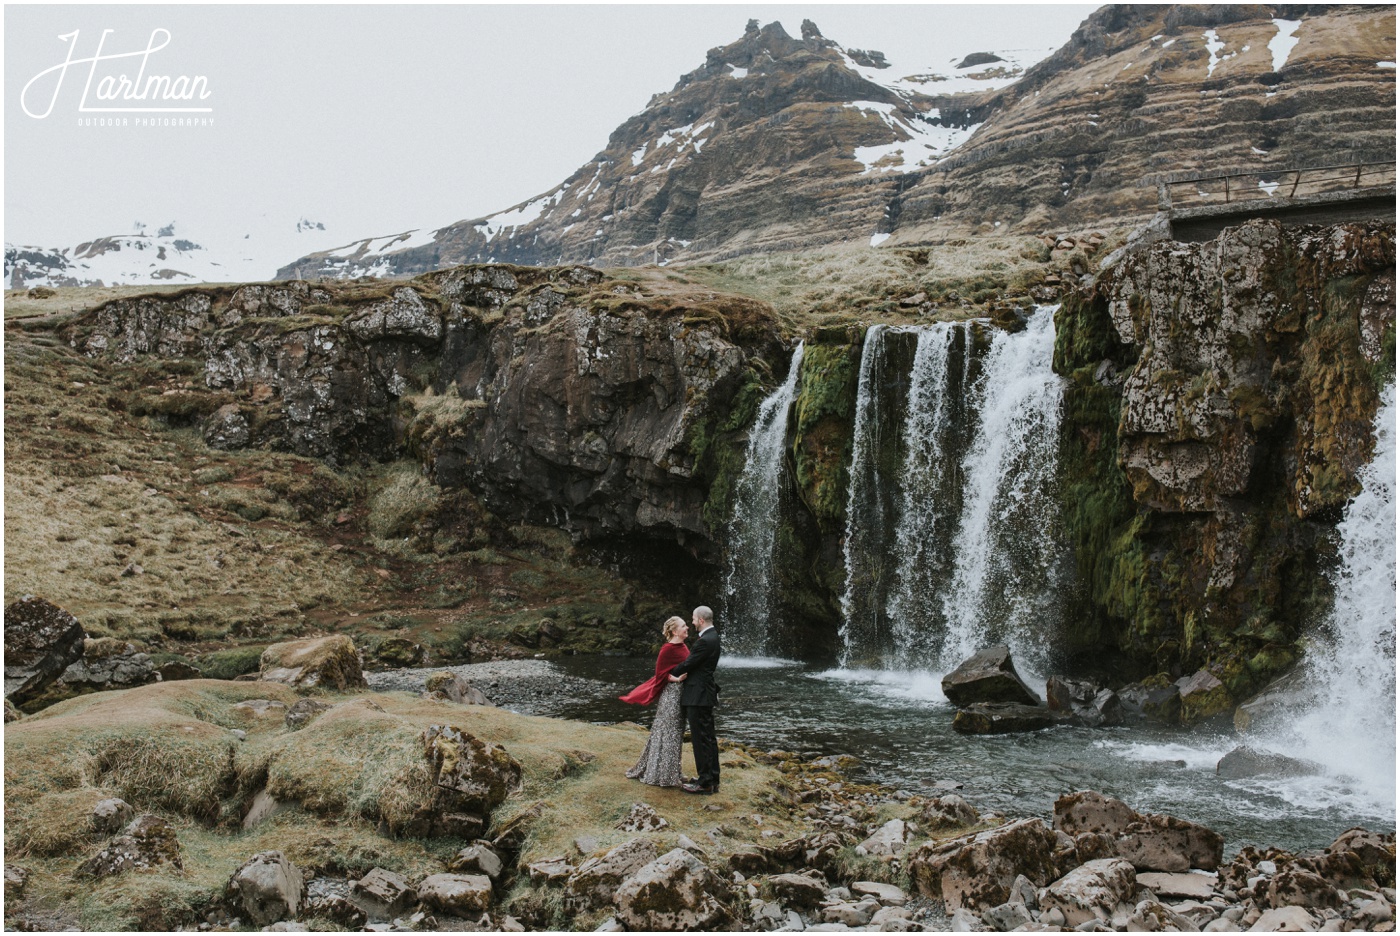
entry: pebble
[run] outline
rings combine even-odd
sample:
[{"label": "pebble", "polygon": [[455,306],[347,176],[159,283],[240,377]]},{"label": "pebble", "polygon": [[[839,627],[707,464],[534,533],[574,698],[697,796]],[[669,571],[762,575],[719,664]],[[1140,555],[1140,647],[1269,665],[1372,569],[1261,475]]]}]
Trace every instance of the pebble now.
[{"label": "pebble", "polygon": [[600,681],[566,675],[548,660],[527,659],[494,661],[485,663],[391,669],[367,673],[367,682],[371,690],[381,692],[399,691],[417,693],[424,691],[427,676],[437,672],[451,672],[459,675],[472,685],[483,690],[493,704],[524,714],[548,713],[560,703],[605,694],[611,685]]}]

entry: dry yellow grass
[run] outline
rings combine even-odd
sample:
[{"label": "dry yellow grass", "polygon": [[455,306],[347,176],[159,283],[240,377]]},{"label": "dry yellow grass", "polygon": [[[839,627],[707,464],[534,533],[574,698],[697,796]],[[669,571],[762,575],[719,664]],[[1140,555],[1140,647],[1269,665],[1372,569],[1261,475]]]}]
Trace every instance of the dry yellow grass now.
[{"label": "dry yellow grass", "polygon": [[[378,819],[421,803],[430,791],[419,736],[431,724],[451,724],[503,747],[523,765],[523,789],[495,812],[497,823],[539,806],[520,857],[523,863],[574,851],[575,838],[593,836],[601,851],[637,836],[614,828],[636,802],[648,803],[671,823],[661,832],[648,834],[664,852],[682,835],[707,843],[706,831],[722,827],[716,857],[760,839],[761,829],[774,829],[784,837],[803,831],[795,815],[787,818],[765,801],[785,781],[780,773],[735,750],[723,752],[724,791],[710,798],[646,786],[624,778],[646,740],[636,726],[608,727],[520,715],[492,707],[455,705],[398,693],[323,696],[337,706],[298,732],[286,728],[281,719],[242,719],[232,707],[244,699],[265,698],[292,704],[298,695],[280,684],[194,680],[91,695],[67,701],[5,727],[6,860],[34,869],[26,908],[47,907],[85,921],[132,926],[158,918],[170,923],[208,902],[242,861],[259,850],[282,849],[298,865],[362,873],[377,864],[418,876],[443,870],[447,857],[467,843],[448,840],[391,840],[375,834]],[[185,874],[160,871],[87,887],[70,880],[71,869],[104,844],[89,828],[90,807],[105,796],[121,796],[141,811],[153,811],[175,822],[184,852]],[[300,806],[244,833],[237,822],[248,800],[265,784],[274,795]],[[231,726],[248,732],[247,740],[236,741]],[[748,818],[757,813],[768,815],[760,826]],[[687,751],[684,768],[694,768]]]}]

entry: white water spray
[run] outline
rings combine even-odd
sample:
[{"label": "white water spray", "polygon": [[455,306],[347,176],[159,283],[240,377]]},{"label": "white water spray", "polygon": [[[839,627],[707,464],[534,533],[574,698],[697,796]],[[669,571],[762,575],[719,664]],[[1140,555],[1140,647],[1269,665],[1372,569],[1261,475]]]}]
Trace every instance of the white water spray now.
[{"label": "white water spray", "polygon": [[939,662],[948,669],[988,644],[1007,643],[1023,666],[1041,667],[1058,622],[1055,616],[1061,549],[1053,532],[1059,527],[1055,489],[1062,382],[1050,369],[1054,346],[1053,307],[1038,307],[1022,333],[997,332],[972,395],[980,419],[975,440],[963,460],[963,509],[953,550],[956,564],[953,582],[943,604],[947,627]]},{"label": "white water spray", "polygon": [[1353,808],[1370,806],[1394,816],[1396,800],[1396,502],[1396,407],[1394,384],[1386,388],[1374,423],[1375,447],[1372,461],[1360,474],[1363,491],[1349,503],[1338,531],[1341,538],[1341,567],[1335,578],[1335,602],[1324,637],[1313,647],[1305,670],[1308,705],[1291,724],[1267,739],[1269,746],[1322,765],[1328,776],[1343,781],[1343,790],[1311,791],[1310,795],[1332,795]]},{"label": "white water spray", "polygon": [[774,560],[788,419],[806,346],[799,344],[795,349],[785,382],[761,402],[747,444],[745,466],[737,481],[728,547],[728,568],[725,578],[725,640],[732,654],[755,657],[767,652],[767,640],[774,604]]}]

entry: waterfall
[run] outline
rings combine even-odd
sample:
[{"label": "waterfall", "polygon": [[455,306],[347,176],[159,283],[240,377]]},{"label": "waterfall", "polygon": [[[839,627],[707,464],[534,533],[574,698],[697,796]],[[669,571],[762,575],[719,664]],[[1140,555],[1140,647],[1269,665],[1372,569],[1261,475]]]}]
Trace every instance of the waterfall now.
[{"label": "waterfall", "polygon": [[1291,755],[1320,763],[1330,774],[1343,776],[1356,800],[1385,807],[1393,814],[1395,808],[1396,580],[1396,413],[1395,388],[1393,383],[1385,391],[1374,423],[1375,447],[1372,461],[1360,474],[1363,491],[1349,503],[1339,528],[1341,565],[1334,577],[1335,602],[1322,638],[1311,647],[1305,671],[1307,707],[1268,741]]},{"label": "waterfall", "polygon": [[956,521],[960,470],[948,435],[960,399],[950,365],[955,339],[966,339],[966,329],[944,323],[919,330],[909,390],[909,411],[903,435],[904,465],[900,481],[899,520],[895,534],[895,552],[899,562],[888,605],[892,642],[891,653],[896,664],[907,666],[928,655],[919,651],[930,643],[930,624],[942,622],[942,610],[933,585],[946,579],[950,566],[951,524]]},{"label": "waterfall", "polygon": [[[974,364],[974,339],[983,325],[946,323],[911,329],[874,326],[867,332],[859,376],[844,552],[847,575],[843,597],[842,666],[877,664],[905,669],[937,665],[947,670],[983,646],[1004,641],[1030,663],[1043,663],[1047,640],[1058,623],[1058,578],[1062,563],[1055,489],[1061,383],[1051,370],[1054,307],[1040,307],[1021,333],[994,332],[986,356]],[[916,338],[912,367],[892,351],[896,336]],[[903,385],[906,375],[890,373],[898,358],[907,368],[907,402],[890,386]]]},{"label": "waterfall", "polygon": [[1054,485],[1056,472],[1062,384],[1050,369],[1054,344],[1053,307],[1038,307],[1024,331],[1015,334],[997,332],[969,400],[979,414],[976,438],[963,459],[964,505],[953,547],[955,559],[954,581],[943,603],[947,629],[939,662],[949,668],[988,644],[1007,643],[1022,661],[1044,664],[1046,637],[1055,631],[1061,548],[1055,536],[1059,511]]},{"label": "waterfall", "polygon": [[885,632],[882,571],[885,532],[891,528],[881,487],[889,481],[880,474],[877,453],[882,450],[890,415],[884,387],[887,325],[872,325],[867,331],[863,343],[853,430],[853,451],[848,484],[847,523],[843,549],[847,580],[841,599],[843,623],[840,632],[842,666],[883,653]]},{"label": "waterfall", "polygon": [[801,342],[795,349],[785,382],[761,402],[747,443],[745,464],[735,486],[734,511],[729,530],[724,596],[725,643],[732,654],[756,657],[767,652],[767,636],[773,612],[773,572],[788,416],[794,399],[805,347]]}]

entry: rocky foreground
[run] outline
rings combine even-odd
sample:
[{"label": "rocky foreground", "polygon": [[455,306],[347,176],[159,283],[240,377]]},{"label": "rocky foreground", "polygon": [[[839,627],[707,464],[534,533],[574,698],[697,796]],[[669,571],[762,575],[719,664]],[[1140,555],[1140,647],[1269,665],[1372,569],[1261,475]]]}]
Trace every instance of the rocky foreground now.
[{"label": "rocky foreground", "polygon": [[[1054,803],[1053,821],[984,814],[949,789],[929,797],[852,781],[844,772],[854,760],[723,746],[724,790],[711,798],[644,786],[622,778],[644,741],[637,726],[604,727],[514,714],[497,707],[457,672],[432,673],[418,691],[370,692],[350,639],[336,635],[270,646],[256,679],[169,681],[71,699],[6,724],[6,924],[15,929],[104,929],[631,930],[1296,931],[1391,930],[1395,920],[1395,834],[1352,829],[1319,851],[1300,854],[1247,847],[1227,861],[1220,834],[1176,817],[1145,814],[1092,791],[1071,792]],[[523,662],[493,665],[496,685],[540,678]]]}]

